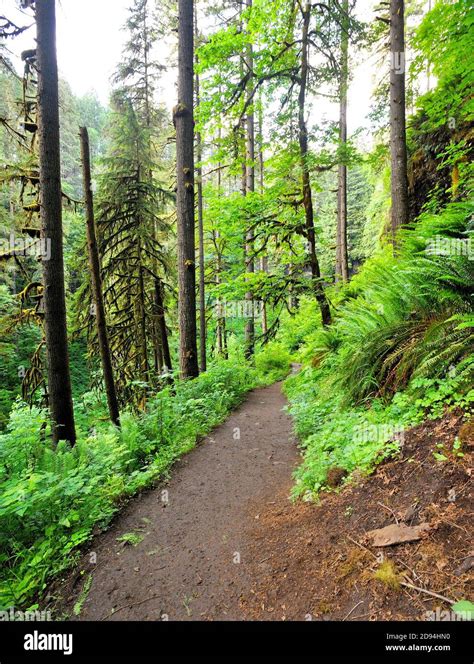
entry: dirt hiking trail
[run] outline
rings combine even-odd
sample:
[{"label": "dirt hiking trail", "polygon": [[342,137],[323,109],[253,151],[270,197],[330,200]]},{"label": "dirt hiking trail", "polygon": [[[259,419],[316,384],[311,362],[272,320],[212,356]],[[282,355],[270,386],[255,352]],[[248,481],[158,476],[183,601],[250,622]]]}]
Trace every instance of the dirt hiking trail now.
[{"label": "dirt hiking trail", "polygon": [[[289,502],[293,469],[300,459],[280,384],[251,392],[245,402],[201,444],[173,467],[170,480],[132,500],[117,517],[109,530],[94,538],[76,569],[49,590],[55,617],[85,620],[266,620],[270,621],[337,620],[430,620],[447,612],[453,602],[472,597],[474,558],[469,534],[472,530],[472,489],[474,424],[465,422],[462,413],[453,410],[406,431],[401,452],[379,464],[370,476],[358,475],[340,491],[321,494],[318,502]],[[371,530],[399,527],[423,527],[423,535],[379,549],[367,539]],[[441,445],[447,460],[443,463],[435,461]],[[126,534],[130,542],[119,541]]]},{"label": "dirt hiking trail", "polygon": [[[244,403],[194,450],[174,465],[169,481],[133,499],[114,521],[110,530],[95,537],[76,569],[54,593],[61,595],[55,611],[57,617],[84,620],[246,620],[241,607],[241,597],[249,593],[253,580],[250,575],[250,533],[258,522],[260,511],[271,507],[278,500],[287,503],[292,481],[292,473],[299,457],[290,417],[283,411],[286,403],[279,383],[250,393]],[[118,538],[131,532],[137,536],[131,543],[119,542]]]}]

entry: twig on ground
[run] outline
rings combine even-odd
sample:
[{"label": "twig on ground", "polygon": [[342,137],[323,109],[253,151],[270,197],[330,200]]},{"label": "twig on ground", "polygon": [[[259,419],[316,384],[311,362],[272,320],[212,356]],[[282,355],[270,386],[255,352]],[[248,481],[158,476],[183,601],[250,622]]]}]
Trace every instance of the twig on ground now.
[{"label": "twig on ground", "polygon": [[154,599],[159,599],[161,595],[154,595],[150,597],[149,597],[138,602],[122,606],[118,608],[110,614],[107,614],[109,615],[103,617],[100,621],[104,621],[116,615],[118,612],[128,608],[131,608],[142,604],[148,601],[150,601]]},{"label": "twig on ground", "polygon": [[420,578],[416,572],[411,568],[402,560],[400,558],[396,558],[397,562],[400,563],[406,567],[411,573],[413,577],[413,578],[418,579]]},{"label": "twig on ground", "polygon": [[403,586],[431,596],[439,599],[447,603],[451,604],[451,605],[455,603],[455,600],[452,600],[444,596],[414,585],[403,581],[399,584]]},{"label": "twig on ground", "polygon": [[361,600],[355,605],[343,619],[344,622],[353,612],[354,612],[357,607],[364,603],[364,600]]},{"label": "twig on ground", "polygon": [[265,558],[264,559],[259,561],[259,564],[261,564],[271,559],[272,557],[273,556],[269,556]]},{"label": "twig on ground", "polygon": [[376,503],[391,513],[394,518],[397,525],[399,524],[399,521],[394,511],[389,507],[385,505],[380,502]]},{"label": "twig on ground", "polygon": [[369,553],[373,558],[377,560],[377,556],[369,549],[360,543],[358,542],[348,535],[346,535],[347,538],[355,544]]},{"label": "twig on ground", "polygon": [[465,528],[454,523],[446,519],[443,519],[442,522],[451,525],[451,526],[459,529],[469,535],[469,533]]}]

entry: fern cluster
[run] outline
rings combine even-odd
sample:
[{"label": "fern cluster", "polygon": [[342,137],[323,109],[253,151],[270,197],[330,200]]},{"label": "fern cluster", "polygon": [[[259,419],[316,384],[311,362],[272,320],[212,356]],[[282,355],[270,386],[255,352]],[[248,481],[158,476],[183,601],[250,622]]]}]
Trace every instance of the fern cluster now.
[{"label": "fern cluster", "polygon": [[[317,334],[317,362],[330,362],[337,365],[332,374],[334,382],[346,395],[348,402],[360,403],[376,396],[390,396],[407,385],[412,377],[435,377],[445,375],[473,353],[474,345],[473,311],[474,279],[474,252],[471,203],[452,203],[439,215],[426,214],[421,216],[417,224],[403,231],[395,255],[389,247],[368,262],[345,290],[334,328]],[[463,363],[466,382],[472,377],[472,363]]]},{"label": "fern cluster", "polygon": [[50,578],[73,563],[76,549],[90,538],[95,528],[106,525],[122,500],[134,494],[167,472],[176,459],[193,448],[198,438],[212,429],[241,401],[245,392],[257,384],[259,377],[253,368],[223,360],[193,382],[177,382],[174,393],[168,387],[149,400],[147,412],[138,416],[130,412],[123,412],[121,432],[107,421],[104,399],[97,401],[97,395],[87,393],[76,406],[79,437],[74,449],[62,442],[54,451],[38,433],[44,421],[44,412],[34,406],[31,410],[19,401],[13,408],[7,430],[0,434],[0,482],[2,489],[0,504],[0,609],[29,607],[34,596],[42,592]]}]

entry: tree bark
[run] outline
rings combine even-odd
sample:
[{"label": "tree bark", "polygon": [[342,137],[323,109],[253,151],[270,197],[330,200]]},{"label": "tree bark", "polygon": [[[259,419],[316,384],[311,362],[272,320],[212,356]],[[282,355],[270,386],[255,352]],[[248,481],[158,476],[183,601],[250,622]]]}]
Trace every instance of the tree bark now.
[{"label": "tree bark", "polygon": [[[216,307],[215,311],[217,319],[216,324],[216,338],[217,352],[218,356],[224,356],[225,328],[225,319],[223,313],[223,305],[219,296],[216,303]],[[214,243],[216,250],[216,265],[215,280],[216,288],[220,286],[221,281],[222,263],[222,259],[219,246],[219,232],[215,230],[214,237]]]},{"label": "tree bark", "polygon": [[[206,319],[205,278],[205,257],[204,234],[203,193],[202,148],[202,140],[201,131],[196,132],[196,141],[197,159],[198,163],[196,171],[197,177],[197,196],[199,251],[199,309],[200,331],[200,372],[205,372],[207,368],[206,343],[207,338]],[[200,81],[199,74],[196,74],[196,103],[198,107],[200,103]],[[195,20],[195,35],[197,40],[198,32],[197,14]],[[198,56],[196,56],[196,64],[199,62]]]},{"label": "tree bark", "polygon": [[[172,370],[169,354],[168,336],[165,319],[165,312],[163,307],[162,290],[162,285],[159,277],[154,277],[154,301],[155,315],[156,319],[153,331],[153,339],[155,362],[155,369],[161,373],[164,364],[168,371]],[[147,20],[149,7],[148,0],[144,2],[143,27],[143,31],[144,81],[145,85],[144,102],[145,119],[147,128],[151,132],[152,123],[151,100],[152,95],[150,82],[149,43],[148,37],[149,33]],[[154,263],[155,274],[158,274],[158,263],[155,258]],[[153,170],[147,174],[151,183],[153,179]],[[156,243],[158,234],[155,222],[154,234]],[[150,145],[151,149],[151,138],[149,135]],[[167,353],[165,350],[166,345]]]},{"label": "tree bark", "polygon": [[390,0],[390,52],[391,58],[390,81],[390,117],[391,139],[391,194],[392,198],[391,217],[391,228],[393,237],[398,229],[408,222],[408,187],[407,164],[405,88],[405,66],[406,62],[405,53],[404,20],[404,0]]},{"label": "tree bark", "polygon": [[138,254],[140,263],[138,270],[138,297],[137,299],[138,309],[137,313],[138,317],[138,331],[141,360],[142,379],[146,382],[150,382],[150,376],[148,356],[147,337],[147,332],[146,301],[145,284],[144,269],[141,263],[141,257],[142,253],[140,245],[138,248]]},{"label": "tree bark", "polygon": [[87,240],[89,265],[91,282],[92,296],[95,307],[95,319],[105,387],[110,419],[116,426],[120,428],[120,416],[116,391],[112,364],[107,330],[102,288],[102,284],[99,255],[97,246],[92,189],[91,188],[91,172],[89,138],[87,128],[81,126],[80,130],[82,163],[83,167],[83,185],[85,201]]},{"label": "tree bark", "polygon": [[198,377],[199,372],[197,352],[196,299],[195,287],[196,283],[194,193],[194,128],[193,95],[194,34],[193,23],[193,0],[179,0],[178,5],[179,14],[178,27],[178,103],[173,112],[174,123],[176,128],[177,178],[178,281],[179,299],[178,307],[180,339],[180,372],[183,379]]},{"label": "tree bark", "polygon": [[[228,360],[226,324],[225,311],[220,297],[218,297],[217,304],[217,324],[216,328],[217,346],[217,354]],[[215,282],[217,287],[221,284],[222,264],[222,253],[220,245],[220,233],[217,229],[213,234],[213,238],[216,254],[216,267]],[[222,166],[219,161],[217,171],[217,188],[219,200],[222,194]],[[218,132],[218,144],[220,147],[222,136],[222,131],[219,125]]]},{"label": "tree bark", "polygon": [[62,209],[58,93],[58,74],[56,48],[56,29],[55,0],[42,0],[36,3],[38,82],[38,117],[39,139],[41,231],[44,241],[50,243],[51,255],[49,260],[43,261],[44,295],[44,317],[47,363],[49,402],[52,424],[53,441],[68,440],[72,446],[76,440],[69,361],[67,332],[63,248]]},{"label": "tree bark", "polygon": [[[164,368],[171,373],[172,367],[169,349],[168,332],[166,324],[166,316],[163,302],[162,285],[160,277],[155,276],[154,280],[154,308],[155,320],[153,328],[153,339],[155,362],[155,370],[161,372]],[[150,71],[151,65],[149,61],[149,31],[147,17],[148,19],[149,5],[148,0],[145,0],[143,11],[143,35],[144,79],[145,88],[144,97],[144,105],[145,119],[147,129],[151,132],[152,126],[152,86],[150,83]],[[154,273],[157,275],[159,270],[158,261],[154,258]],[[156,242],[158,243],[158,231],[155,223],[154,233]],[[153,179],[153,170],[147,174],[151,183]],[[149,136],[150,147],[151,149],[151,133]]]},{"label": "tree bark", "polygon": [[311,12],[311,5],[307,2],[302,12],[303,20],[301,51],[300,86],[298,101],[298,115],[300,158],[302,174],[302,181],[303,199],[305,214],[305,225],[313,284],[317,301],[320,307],[323,326],[331,325],[331,314],[329,304],[321,282],[321,274],[316,249],[316,239],[314,225],[314,213],[311,184],[308,163],[308,135],[305,117],[305,109],[308,74],[308,62],[309,28]]},{"label": "tree bark", "polygon": [[[258,137],[259,151],[258,149],[259,157],[259,179],[260,193],[263,197],[264,191],[264,156],[263,125],[263,111],[262,104],[260,99],[258,114]],[[263,300],[262,305],[261,318],[262,334],[265,335],[268,331],[268,325],[267,304]],[[267,273],[268,269],[268,260],[266,256],[262,256],[260,263],[260,268],[262,272]]]},{"label": "tree bark", "polygon": [[[161,374],[163,371],[163,367],[164,363],[163,354],[161,343],[161,337],[159,333],[158,318],[155,313],[156,319],[156,323],[155,336],[156,340],[154,350],[154,368],[156,374]],[[156,294],[156,280],[155,282],[155,296]],[[155,298],[155,312],[156,310],[156,296]]]},{"label": "tree bark", "polygon": [[163,295],[163,286],[160,279],[155,279],[155,291],[154,296],[159,335],[161,343],[162,368],[170,372],[172,371],[172,363],[168,338],[168,332],[166,322],[166,316]]},{"label": "tree bark", "polygon": [[[347,224],[347,164],[341,163],[338,170],[338,220],[337,243],[336,280],[341,277],[343,282],[347,282],[349,278],[348,263]],[[348,20],[349,4],[348,0],[343,0],[342,7],[343,13],[343,24],[341,30],[341,60],[340,65],[341,69],[340,92],[340,117],[339,122],[340,144],[345,147],[347,143],[347,101],[348,79],[348,48],[349,44],[348,27]]]},{"label": "tree bark", "polygon": [[[246,194],[255,192],[255,120],[253,107],[251,103],[248,107],[246,122],[246,149],[245,190]],[[255,352],[255,325],[253,293],[249,290],[245,295],[245,299],[247,304],[245,312],[247,317],[245,329],[245,356],[249,361],[253,356]],[[247,273],[252,274],[255,272],[255,263],[253,255],[254,249],[254,235],[252,230],[248,230],[246,234],[245,243],[245,265]],[[245,64],[247,72],[251,75],[253,70],[253,48],[250,42],[247,46],[245,57]],[[246,0],[247,9],[251,9],[253,4],[253,0]],[[251,102],[250,97],[251,92],[249,88],[247,91],[247,103]]]}]

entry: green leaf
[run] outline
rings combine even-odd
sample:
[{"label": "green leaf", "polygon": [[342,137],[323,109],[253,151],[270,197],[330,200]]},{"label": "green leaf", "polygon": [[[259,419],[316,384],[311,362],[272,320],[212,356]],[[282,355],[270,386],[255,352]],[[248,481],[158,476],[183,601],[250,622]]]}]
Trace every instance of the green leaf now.
[{"label": "green leaf", "polygon": [[455,603],[452,607],[453,611],[457,614],[463,616],[466,620],[470,620],[474,619],[474,603],[467,600],[462,600]]}]

